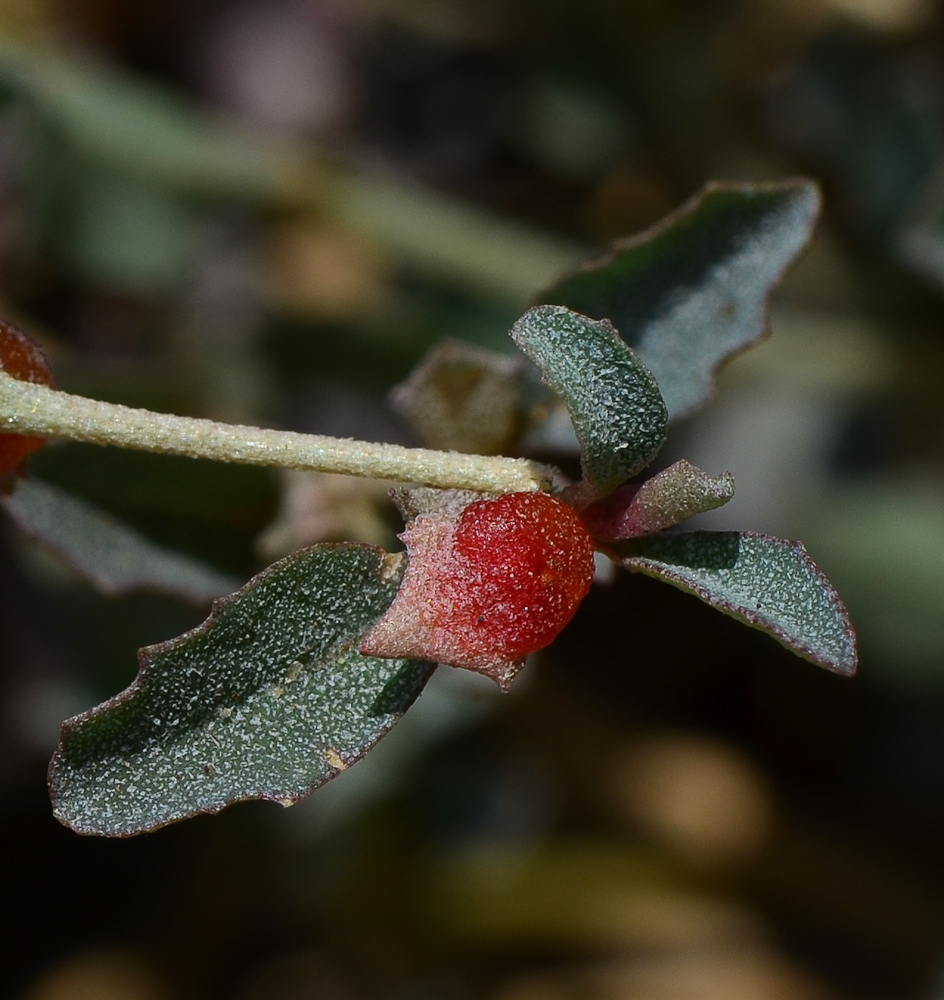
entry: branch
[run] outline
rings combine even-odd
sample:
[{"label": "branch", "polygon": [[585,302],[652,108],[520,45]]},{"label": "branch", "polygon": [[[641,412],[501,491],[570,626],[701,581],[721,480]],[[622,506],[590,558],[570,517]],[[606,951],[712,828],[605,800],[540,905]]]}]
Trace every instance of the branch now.
[{"label": "branch", "polygon": [[550,469],[528,460],[462,454],[267,429],[164,414],[92,400],[16,379],[0,371],[0,432],[39,435],[97,444],[231,462],[413,482],[428,486],[494,492],[545,490],[550,489]]}]

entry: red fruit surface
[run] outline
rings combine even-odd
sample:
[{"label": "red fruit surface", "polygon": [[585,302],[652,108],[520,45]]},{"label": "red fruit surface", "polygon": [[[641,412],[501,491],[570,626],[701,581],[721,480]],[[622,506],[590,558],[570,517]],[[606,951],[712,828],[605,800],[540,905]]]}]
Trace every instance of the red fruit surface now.
[{"label": "red fruit surface", "polygon": [[[52,386],[52,374],[40,349],[24,334],[12,325],[0,320],[0,369],[20,380]],[[11,472],[30,454],[43,446],[45,440],[41,437],[0,433],[0,474]]]},{"label": "red fruit surface", "polygon": [[360,650],[370,655],[417,657],[484,672],[506,687],[528,653],[548,645],[570,620],[591,586],[594,568],[592,540],[577,513],[561,501],[544,493],[514,493],[470,503],[460,514],[440,513],[420,515],[403,534],[410,560],[398,594],[385,616],[365,637]]}]

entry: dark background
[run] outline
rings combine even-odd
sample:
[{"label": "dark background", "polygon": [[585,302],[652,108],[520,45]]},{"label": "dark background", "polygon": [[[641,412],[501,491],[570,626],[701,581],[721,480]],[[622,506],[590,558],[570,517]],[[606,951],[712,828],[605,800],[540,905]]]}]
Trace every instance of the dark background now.
[{"label": "dark background", "polygon": [[[0,896],[4,912],[0,981],[9,997],[465,1000],[936,1000],[944,995],[944,235],[944,10],[918,0],[478,0],[299,0],[142,3],[0,1],[0,306],[45,347],[62,389],[157,409],[354,436],[411,441],[384,397],[441,335],[497,348],[533,292],[583,251],[650,225],[710,179],[766,180],[804,174],[822,182],[826,207],[815,244],[775,296],[772,339],[726,369],[717,401],[673,434],[668,451],[738,479],[738,496],[711,523],[802,538],[846,599],[861,637],[860,678],[839,680],[661,583],[624,575],[593,592],[566,633],[501,697],[482,679],[443,669],[402,724],[365,762],[291,811],[254,803],[125,842],[79,838],[52,819],[44,775],[61,720],[121,690],[135,675],[135,649],[195,626],[207,611],[153,595],[106,599],[0,524]],[[99,504],[154,539],[245,579],[281,553],[322,536],[394,543],[395,518],[373,487],[62,444],[35,456],[33,472]]]}]

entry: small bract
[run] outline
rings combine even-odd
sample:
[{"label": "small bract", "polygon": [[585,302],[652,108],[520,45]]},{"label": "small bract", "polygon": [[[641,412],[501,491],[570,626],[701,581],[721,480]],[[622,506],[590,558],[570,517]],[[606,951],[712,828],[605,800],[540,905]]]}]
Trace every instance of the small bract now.
[{"label": "small bract", "polygon": [[402,535],[410,559],[397,595],[384,617],[366,633],[359,650],[367,655],[431,660],[484,673],[506,688],[529,654],[551,643],[569,621],[590,588],[594,570],[592,541],[577,512],[550,494],[529,491],[474,501],[457,514],[447,508],[417,515]]}]

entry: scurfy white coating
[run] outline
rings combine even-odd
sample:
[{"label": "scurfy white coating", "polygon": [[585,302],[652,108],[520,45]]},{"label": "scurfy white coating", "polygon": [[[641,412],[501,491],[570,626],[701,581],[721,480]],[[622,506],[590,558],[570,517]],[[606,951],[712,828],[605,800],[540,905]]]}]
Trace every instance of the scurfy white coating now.
[{"label": "scurfy white coating", "polygon": [[165,414],[87,399],[43,386],[19,381],[0,371],[0,432],[33,435],[238,463],[343,474],[424,484],[433,487],[478,490],[497,493],[548,489],[548,469],[528,460],[463,454],[244,426]]},{"label": "scurfy white coating", "polygon": [[[419,515],[401,536],[407,547],[410,559],[396,598],[381,620],[366,633],[359,651],[372,656],[420,658],[485,673],[506,690],[528,653],[549,644],[567,622],[589,588],[593,570],[592,545],[570,510],[548,495],[529,493],[476,502],[459,514],[449,509]],[[564,511],[570,515],[557,530],[549,529],[548,518]]]}]

